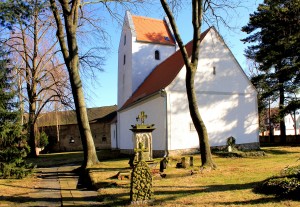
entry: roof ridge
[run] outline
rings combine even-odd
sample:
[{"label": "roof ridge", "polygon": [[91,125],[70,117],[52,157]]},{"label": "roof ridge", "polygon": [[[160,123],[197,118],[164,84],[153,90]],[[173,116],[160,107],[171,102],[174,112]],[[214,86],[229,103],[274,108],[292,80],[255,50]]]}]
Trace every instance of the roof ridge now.
[{"label": "roof ridge", "polygon": [[142,16],[134,15],[130,15],[133,17],[145,19],[153,20],[157,21],[161,21],[165,22],[165,20],[164,19],[160,19],[152,17]]}]

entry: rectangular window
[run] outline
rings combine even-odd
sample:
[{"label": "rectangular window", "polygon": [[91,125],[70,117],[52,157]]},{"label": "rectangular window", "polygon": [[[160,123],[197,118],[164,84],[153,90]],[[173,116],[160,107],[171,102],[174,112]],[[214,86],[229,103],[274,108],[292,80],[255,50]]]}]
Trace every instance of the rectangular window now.
[{"label": "rectangular window", "polygon": [[216,75],[216,68],[217,67],[213,66],[213,75]]},{"label": "rectangular window", "polygon": [[126,45],[126,35],[124,35],[124,45]]},{"label": "rectangular window", "polygon": [[124,66],[126,63],[126,55],[124,55],[123,64]]},{"label": "rectangular window", "polygon": [[190,131],[196,131],[195,127],[193,123],[190,123]]}]

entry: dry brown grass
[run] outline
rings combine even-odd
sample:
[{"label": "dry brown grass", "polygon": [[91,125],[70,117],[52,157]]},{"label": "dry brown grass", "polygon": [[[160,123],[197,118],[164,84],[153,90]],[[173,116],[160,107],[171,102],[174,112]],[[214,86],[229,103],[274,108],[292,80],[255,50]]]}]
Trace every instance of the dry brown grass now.
[{"label": "dry brown grass", "polygon": [[[214,156],[214,160],[218,166],[217,170],[203,173],[199,172],[200,158],[198,155],[194,157],[196,165],[192,168],[182,169],[175,169],[176,161],[171,161],[165,173],[167,174],[166,178],[161,178],[159,174],[154,175],[153,183],[154,189],[154,202],[148,205],[155,206],[236,206],[261,206],[265,207],[282,206],[300,206],[300,202],[291,200],[283,200],[270,196],[255,194],[252,190],[256,183],[276,174],[285,167],[300,164],[296,161],[300,156],[300,147],[269,147],[264,149],[267,153],[266,157],[246,158],[222,158]],[[108,206],[123,206],[129,204],[129,200],[130,180],[119,180],[113,177],[119,170],[123,170],[128,167],[127,160],[112,160],[114,161],[103,162],[91,170],[91,175],[95,183],[98,183],[99,193],[104,204]],[[197,172],[191,176],[191,170]]]},{"label": "dry brown grass", "polygon": [[[39,181],[40,179],[33,175],[32,175],[22,179],[0,179],[0,198],[1,198],[0,202],[0,206],[17,206],[17,203],[20,203],[20,199],[24,199],[24,196],[37,191],[35,188],[35,186],[39,185]],[[16,205],[13,204],[15,203]]]},{"label": "dry brown grass", "polygon": [[[167,174],[166,178],[161,178],[159,174],[154,175],[153,183],[154,189],[154,201],[149,205],[170,207],[177,206],[252,206],[270,207],[277,206],[300,206],[300,201],[286,200],[281,200],[271,196],[267,196],[253,193],[252,188],[256,183],[276,174],[286,166],[299,165],[300,161],[296,160],[300,158],[300,147],[269,147],[263,148],[269,156],[256,158],[221,158],[214,155],[214,160],[218,166],[217,170],[209,172],[201,173],[198,170],[196,174],[191,175],[191,170],[199,169],[200,161],[199,155],[194,156],[196,167],[185,169],[176,169],[176,159],[170,162],[168,167],[165,172]],[[100,187],[98,191],[102,201],[100,206],[125,206],[129,204],[129,197],[130,183],[128,179],[120,180],[113,178],[119,171],[128,168],[128,159],[120,159],[118,160],[102,161],[99,165],[94,167],[90,172],[94,182]],[[36,191],[34,187],[40,185],[40,179],[33,175],[21,180],[4,180],[0,179],[0,206],[19,206],[14,204],[25,195]],[[52,154],[44,156],[38,160],[52,165],[62,164],[60,160],[67,157],[78,161],[81,159],[80,154],[72,153],[66,155],[58,154],[54,155]],[[60,161],[57,164],[55,160]]]}]

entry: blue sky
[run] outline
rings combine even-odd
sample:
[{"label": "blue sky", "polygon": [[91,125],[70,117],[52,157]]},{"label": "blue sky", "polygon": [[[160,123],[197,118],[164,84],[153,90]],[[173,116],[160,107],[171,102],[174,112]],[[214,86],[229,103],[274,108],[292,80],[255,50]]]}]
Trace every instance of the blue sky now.
[{"label": "blue sky", "polygon": [[[102,106],[113,105],[117,103],[117,68],[118,48],[121,31],[121,26],[109,17],[105,17],[107,22],[106,26],[103,28],[109,33],[111,40],[109,44],[110,50],[106,57],[105,65],[103,67],[104,71],[96,73],[97,77],[97,81],[87,81],[86,84],[85,96],[87,100],[87,107],[98,107]],[[247,25],[249,18],[249,14],[253,13],[257,8],[258,4],[263,2],[263,0],[249,0],[243,2],[243,7],[237,8],[234,12],[230,11],[227,21],[230,26],[236,28],[230,30],[221,25],[219,28],[219,32],[227,44],[246,73],[248,72],[246,60],[243,54],[246,47],[240,40],[247,36],[247,35],[240,31],[242,26]],[[177,17],[177,22],[180,33],[185,44],[192,39],[192,35],[191,12],[187,6],[181,10]],[[159,19],[162,19],[165,15],[158,2],[149,9],[145,9],[136,15],[146,16]],[[207,25],[203,25],[203,30],[207,28]],[[124,17],[125,11],[123,15]]]}]

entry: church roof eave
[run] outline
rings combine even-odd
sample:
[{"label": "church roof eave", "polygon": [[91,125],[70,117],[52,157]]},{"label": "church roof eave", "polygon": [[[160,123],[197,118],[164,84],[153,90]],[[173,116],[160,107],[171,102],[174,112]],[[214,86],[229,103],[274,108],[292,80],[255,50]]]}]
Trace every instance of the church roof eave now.
[{"label": "church roof eave", "polygon": [[[160,89],[162,90],[156,91],[154,93],[146,95],[140,98],[135,99],[137,100],[132,101],[130,97],[127,102],[119,109],[118,108],[118,112],[122,111],[135,105],[144,101],[157,95],[162,94],[163,94],[165,90],[164,89]],[[162,96],[164,95],[160,95]]]}]

